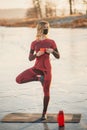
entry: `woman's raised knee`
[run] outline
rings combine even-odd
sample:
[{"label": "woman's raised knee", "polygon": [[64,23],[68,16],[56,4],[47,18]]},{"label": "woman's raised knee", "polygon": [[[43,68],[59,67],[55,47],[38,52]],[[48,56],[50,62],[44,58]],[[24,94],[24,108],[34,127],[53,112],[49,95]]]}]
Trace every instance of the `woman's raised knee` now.
[{"label": "woman's raised knee", "polygon": [[20,84],[22,83],[20,79],[21,78],[16,77],[16,81],[19,85]]}]

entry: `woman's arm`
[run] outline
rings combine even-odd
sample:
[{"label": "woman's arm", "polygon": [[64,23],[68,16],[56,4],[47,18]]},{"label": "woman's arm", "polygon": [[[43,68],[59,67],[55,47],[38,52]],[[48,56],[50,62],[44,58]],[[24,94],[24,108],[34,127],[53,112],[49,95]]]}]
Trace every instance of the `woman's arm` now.
[{"label": "woman's arm", "polygon": [[59,59],[60,57],[60,55],[57,48],[55,49],[50,48],[46,48],[46,52],[50,54],[51,52],[53,54],[55,58]]},{"label": "woman's arm", "polygon": [[34,50],[31,49],[29,55],[29,60],[31,61],[35,59],[36,58],[36,54],[34,54]]},{"label": "woman's arm", "polygon": [[29,55],[29,60],[31,61],[35,59],[35,58],[40,56],[44,54],[46,52],[40,51],[39,51],[35,54],[34,55],[34,50],[31,49]]},{"label": "woman's arm", "polygon": [[58,49],[57,48],[53,50],[52,54],[53,54],[55,58],[59,59],[60,57],[60,55]]}]

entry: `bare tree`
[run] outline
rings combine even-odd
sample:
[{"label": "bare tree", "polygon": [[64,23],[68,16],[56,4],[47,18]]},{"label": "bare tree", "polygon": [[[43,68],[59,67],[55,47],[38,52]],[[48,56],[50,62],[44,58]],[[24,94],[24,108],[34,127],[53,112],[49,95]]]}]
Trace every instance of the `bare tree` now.
[{"label": "bare tree", "polygon": [[87,13],[87,0],[83,0],[83,2],[86,6],[86,15]]},{"label": "bare tree", "polygon": [[42,18],[42,14],[41,9],[40,0],[33,0],[33,3],[34,7],[37,17],[38,17]]},{"label": "bare tree", "polygon": [[48,1],[46,1],[45,9],[46,17],[51,17],[56,16],[56,4],[54,3],[52,3]]},{"label": "bare tree", "polygon": [[70,10],[70,15],[74,14],[73,13],[72,8],[72,0],[69,0]]}]

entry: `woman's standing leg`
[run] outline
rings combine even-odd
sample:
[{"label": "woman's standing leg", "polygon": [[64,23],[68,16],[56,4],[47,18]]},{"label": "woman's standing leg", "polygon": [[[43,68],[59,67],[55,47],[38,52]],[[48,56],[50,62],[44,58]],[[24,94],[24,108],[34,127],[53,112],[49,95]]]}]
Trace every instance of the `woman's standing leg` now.
[{"label": "woman's standing leg", "polygon": [[50,98],[50,88],[51,78],[51,74],[49,73],[50,74],[46,75],[43,85],[44,96],[43,101],[43,108],[42,119],[46,119],[46,114],[49,102]]}]

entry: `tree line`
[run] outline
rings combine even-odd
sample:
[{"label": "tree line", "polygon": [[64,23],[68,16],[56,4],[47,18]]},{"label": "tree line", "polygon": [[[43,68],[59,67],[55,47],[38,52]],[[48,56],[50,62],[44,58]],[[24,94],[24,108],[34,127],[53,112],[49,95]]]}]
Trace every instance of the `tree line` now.
[{"label": "tree line", "polygon": [[[50,1],[49,3],[49,0],[46,0],[46,2],[44,6],[43,7],[42,1],[44,0],[32,0],[33,6],[33,8],[31,12],[33,12],[34,16],[38,18],[42,18],[44,13],[45,17],[50,17],[58,15],[56,13],[57,9],[56,8],[56,4]],[[76,0],[68,0],[69,6],[69,11],[70,15],[74,14],[76,10],[72,7],[74,6]],[[87,13],[87,0],[82,0],[83,4],[85,4],[86,10],[85,8],[86,11],[86,15]],[[27,12],[26,16],[27,14],[27,18],[28,17],[30,13],[30,9],[28,9]]]}]

